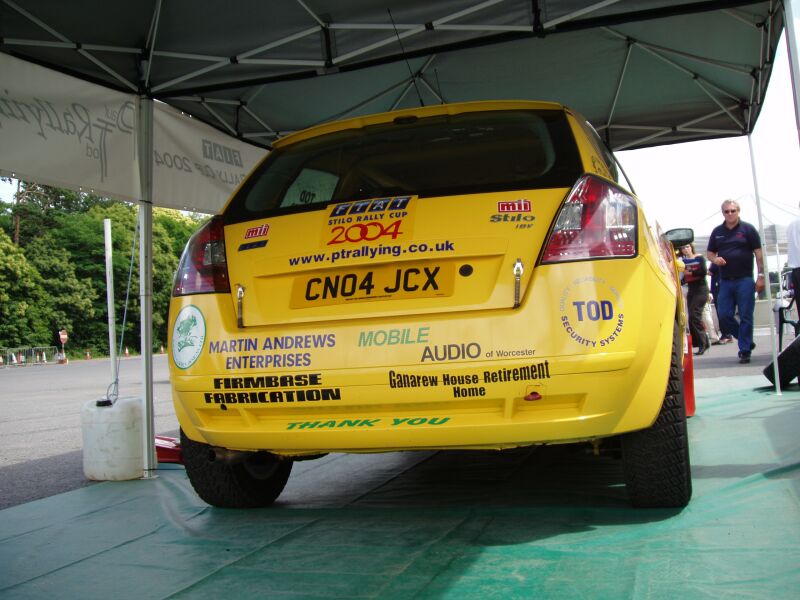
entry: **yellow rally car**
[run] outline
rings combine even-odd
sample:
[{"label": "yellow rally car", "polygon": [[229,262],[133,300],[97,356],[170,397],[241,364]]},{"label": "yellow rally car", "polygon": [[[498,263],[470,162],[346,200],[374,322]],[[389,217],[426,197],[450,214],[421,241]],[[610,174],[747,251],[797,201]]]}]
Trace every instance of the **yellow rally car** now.
[{"label": "yellow rally car", "polygon": [[332,452],[375,452],[422,449],[500,449],[539,444],[589,442],[621,448],[628,495],[635,506],[679,507],[690,501],[691,481],[681,365],[684,321],[672,247],[647,224],[637,199],[619,184],[615,162],[590,125],[576,113],[556,103],[480,102],[423,107],[327,124],[281,138],[223,209],[191,238],[181,259],[170,308],[170,368],[186,472],[197,493],[209,504],[233,508],[272,504],[285,485],[294,461]]}]

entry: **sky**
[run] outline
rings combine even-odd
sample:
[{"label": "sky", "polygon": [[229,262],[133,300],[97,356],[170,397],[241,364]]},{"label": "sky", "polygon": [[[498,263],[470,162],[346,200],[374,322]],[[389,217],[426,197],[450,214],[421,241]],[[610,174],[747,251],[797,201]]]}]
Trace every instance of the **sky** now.
[{"label": "sky", "polygon": [[[681,144],[617,153],[617,157],[631,181],[650,221],[657,221],[665,231],[671,228],[692,227],[697,236],[707,236],[713,227],[722,222],[720,207],[723,200],[734,199],[740,202],[742,219],[760,227],[756,205],[754,183],[747,137],[740,137]],[[800,170],[800,142],[795,114],[785,39],[781,40],[762,110],[751,138],[764,227],[774,223],[787,224],[800,215],[800,190],[795,176]],[[0,183],[0,198],[9,203],[17,186]],[[800,0],[792,0],[795,17],[800,16]],[[796,30],[800,30],[800,21],[795,18]]]}]

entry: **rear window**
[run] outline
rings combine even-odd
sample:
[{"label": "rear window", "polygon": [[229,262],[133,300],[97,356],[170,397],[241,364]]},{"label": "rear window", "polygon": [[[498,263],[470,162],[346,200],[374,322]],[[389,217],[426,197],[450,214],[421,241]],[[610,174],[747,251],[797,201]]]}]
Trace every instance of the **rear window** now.
[{"label": "rear window", "polygon": [[330,203],[402,195],[425,197],[542,188],[571,187],[581,173],[580,158],[564,113],[556,110],[520,111],[478,112],[422,118],[400,117],[393,122],[324,135],[275,150],[242,187],[226,212],[226,222],[233,223],[271,215],[320,209]]}]

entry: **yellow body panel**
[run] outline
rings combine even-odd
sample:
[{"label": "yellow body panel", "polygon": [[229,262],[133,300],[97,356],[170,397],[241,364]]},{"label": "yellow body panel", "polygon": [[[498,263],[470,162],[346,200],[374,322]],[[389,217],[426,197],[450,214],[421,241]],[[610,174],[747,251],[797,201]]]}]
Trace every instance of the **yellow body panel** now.
[{"label": "yellow body panel", "polygon": [[[225,448],[268,451],[291,456],[333,451],[365,452],[433,448],[502,448],[541,443],[561,443],[605,437],[650,426],[660,410],[668,377],[679,293],[673,266],[639,208],[636,257],[538,265],[537,256],[568,188],[472,195],[468,213],[451,210],[460,198],[410,199],[402,212],[380,217],[383,228],[365,224],[348,232],[330,209],[268,218],[269,243],[256,250],[236,251],[255,225],[251,222],[227,226],[225,236],[232,294],[202,294],[173,298],[170,308],[170,359],[175,409],[187,437]],[[469,104],[418,109],[321,126],[277,142],[277,147],[333,131],[388,121],[407,114],[422,115],[476,109]],[[572,115],[567,113],[586,172],[610,177]],[[512,107],[564,109],[549,103],[482,103],[483,110]],[[530,200],[531,208],[508,215],[494,215],[499,204]],[[243,329],[237,325],[236,285],[243,289]],[[514,306],[516,263],[522,263],[519,306]],[[370,256],[366,267],[363,257],[377,248],[390,249]],[[402,282],[405,292],[389,293]]]}]

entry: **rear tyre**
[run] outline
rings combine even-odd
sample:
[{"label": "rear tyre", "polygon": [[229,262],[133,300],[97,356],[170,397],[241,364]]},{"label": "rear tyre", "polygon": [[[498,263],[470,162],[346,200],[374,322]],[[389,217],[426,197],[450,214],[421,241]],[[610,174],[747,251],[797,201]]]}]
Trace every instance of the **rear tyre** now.
[{"label": "rear tyre", "polygon": [[676,324],[673,339],[673,348],[668,383],[662,407],[654,424],[647,429],[621,435],[624,477],[631,503],[634,507],[659,508],[678,508],[686,506],[691,498],[692,487],[681,362],[683,343],[681,328]]},{"label": "rear tyre", "polygon": [[181,429],[180,435],[183,460],[187,475],[193,487],[202,500],[212,505],[225,508],[255,508],[270,506],[284,489],[291,471],[293,463],[266,452],[255,452],[250,456],[238,462],[229,462],[222,460],[215,460],[211,447],[207,444],[190,440]]},{"label": "rear tyre", "polygon": [[[800,337],[793,339],[791,344],[784,349],[779,355],[777,360],[780,378],[780,384],[781,388],[785,388],[796,378],[800,375]],[[774,362],[765,367],[762,371],[766,378],[773,384],[775,383]]]}]

